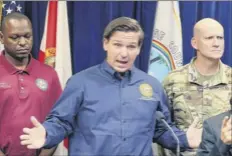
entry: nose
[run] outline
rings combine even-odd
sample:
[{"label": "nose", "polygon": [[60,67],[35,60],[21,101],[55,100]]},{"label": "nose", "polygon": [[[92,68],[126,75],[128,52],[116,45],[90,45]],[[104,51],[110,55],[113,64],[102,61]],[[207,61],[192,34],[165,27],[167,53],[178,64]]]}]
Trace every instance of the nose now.
[{"label": "nose", "polygon": [[213,46],[218,47],[219,45],[219,40],[216,38],[214,38],[213,42]]},{"label": "nose", "polygon": [[128,51],[127,47],[123,47],[121,50],[121,53],[120,53],[122,57],[127,57],[128,55]]},{"label": "nose", "polygon": [[26,39],[24,37],[20,37],[19,40],[19,45],[24,46],[26,43]]}]

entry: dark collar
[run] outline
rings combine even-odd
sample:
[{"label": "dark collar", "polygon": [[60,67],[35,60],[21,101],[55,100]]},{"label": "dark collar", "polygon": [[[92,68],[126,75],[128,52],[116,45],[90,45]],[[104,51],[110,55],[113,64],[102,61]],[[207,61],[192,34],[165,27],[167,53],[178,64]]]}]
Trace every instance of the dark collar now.
[{"label": "dark collar", "polygon": [[[128,84],[132,85],[139,82],[144,80],[145,78],[143,72],[138,69],[133,65],[131,69],[125,73],[124,78],[128,80]],[[114,70],[107,62],[106,60],[101,64],[100,65],[100,70],[105,73],[107,77],[110,81],[115,82],[122,79],[119,77],[119,73]]]},{"label": "dark collar", "polygon": [[[108,63],[106,60],[100,65],[101,70],[102,70],[108,74],[109,78],[116,79],[114,78],[118,79],[122,79],[120,77],[120,73],[119,73],[112,68]],[[134,65],[131,69],[126,72],[125,73],[124,77],[127,78],[129,78],[130,79],[133,75],[135,69]]]}]

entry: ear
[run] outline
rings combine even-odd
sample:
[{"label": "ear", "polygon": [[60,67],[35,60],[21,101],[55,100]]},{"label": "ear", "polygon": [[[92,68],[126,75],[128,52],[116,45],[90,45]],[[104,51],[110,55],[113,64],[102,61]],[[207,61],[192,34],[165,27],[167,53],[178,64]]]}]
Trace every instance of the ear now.
[{"label": "ear", "polygon": [[0,41],[3,45],[4,43],[4,39],[2,31],[0,31]]},{"label": "ear", "polygon": [[140,46],[137,50],[136,55],[137,57],[139,55],[141,51],[141,47]]},{"label": "ear", "polygon": [[142,46],[142,43],[140,46],[139,44],[137,50],[136,55],[138,56],[140,54]]},{"label": "ear", "polygon": [[193,48],[197,50],[198,49],[197,42],[194,36],[191,40],[191,44]]},{"label": "ear", "polygon": [[108,50],[108,46],[109,40],[105,38],[103,40],[103,48],[106,52]]}]

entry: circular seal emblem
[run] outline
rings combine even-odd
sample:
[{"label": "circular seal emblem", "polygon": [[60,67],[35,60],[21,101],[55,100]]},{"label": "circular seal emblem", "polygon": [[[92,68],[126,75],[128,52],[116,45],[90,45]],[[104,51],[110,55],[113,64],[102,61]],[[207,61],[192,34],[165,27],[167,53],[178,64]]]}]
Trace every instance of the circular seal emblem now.
[{"label": "circular seal emblem", "polygon": [[146,84],[148,83],[144,83],[139,86],[139,90],[142,95],[143,96],[147,98],[151,98],[153,94],[153,90],[151,86],[152,85]]},{"label": "circular seal emblem", "polygon": [[48,84],[46,80],[38,78],[38,80],[37,78],[35,82],[37,87],[42,90],[45,91],[48,89]]}]

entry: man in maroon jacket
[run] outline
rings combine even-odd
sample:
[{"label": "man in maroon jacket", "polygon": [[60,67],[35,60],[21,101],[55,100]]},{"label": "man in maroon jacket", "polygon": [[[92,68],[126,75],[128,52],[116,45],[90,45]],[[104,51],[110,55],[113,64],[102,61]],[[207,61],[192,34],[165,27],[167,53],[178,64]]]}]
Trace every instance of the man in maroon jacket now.
[{"label": "man in maroon jacket", "polygon": [[42,149],[38,150],[29,150],[24,146],[20,145],[20,141],[19,137],[22,133],[22,129],[27,126],[32,127],[30,120],[30,116],[34,116],[42,122],[44,121],[51,108],[60,95],[61,93],[61,88],[57,74],[52,67],[43,64],[33,58],[30,53],[32,48],[33,42],[32,24],[29,19],[25,15],[18,13],[11,13],[4,18],[2,22],[0,35],[0,39],[4,46],[4,50],[0,56],[0,155],[18,156],[33,155],[50,155],[55,149],[46,150]]}]

